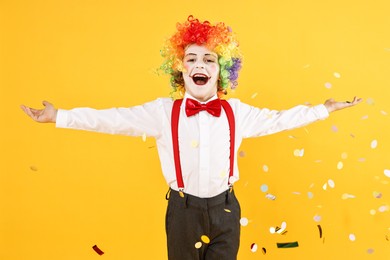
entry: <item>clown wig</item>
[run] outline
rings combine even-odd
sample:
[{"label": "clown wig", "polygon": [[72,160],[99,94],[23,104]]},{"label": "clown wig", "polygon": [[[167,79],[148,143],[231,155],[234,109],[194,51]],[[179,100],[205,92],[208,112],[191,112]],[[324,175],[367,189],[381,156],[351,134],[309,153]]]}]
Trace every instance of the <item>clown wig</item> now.
[{"label": "clown wig", "polygon": [[187,46],[193,44],[204,45],[218,55],[218,60],[220,67],[220,71],[218,83],[218,94],[220,97],[227,93],[228,86],[232,89],[237,87],[238,71],[240,70],[242,57],[239,49],[239,45],[230,27],[221,22],[212,25],[207,21],[201,22],[190,15],[185,23],[178,23],[176,27],[177,31],[173,36],[168,39],[164,47],[161,51],[161,54],[164,59],[163,63],[160,67],[160,70],[171,76],[170,81],[173,97],[177,95],[182,96],[185,90],[182,73],[184,69],[183,64],[184,53]]}]

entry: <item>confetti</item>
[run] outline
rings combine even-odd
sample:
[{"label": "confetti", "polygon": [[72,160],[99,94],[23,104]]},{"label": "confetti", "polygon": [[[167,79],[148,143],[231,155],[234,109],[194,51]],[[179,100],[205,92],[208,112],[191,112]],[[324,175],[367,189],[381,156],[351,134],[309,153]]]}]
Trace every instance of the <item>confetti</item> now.
[{"label": "confetti", "polygon": [[266,252],[266,248],[263,247],[262,250],[262,252],[265,256]]},{"label": "confetti", "polygon": [[378,148],[377,147],[378,144],[377,139],[376,141],[375,139],[371,141],[371,145],[370,145],[372,149]]},{"label": "confetti", "polygon": [[294,156],[299,157],[303,157],[304,153],[304,149],[303,148],[301,149],[295,149],[294,152]]},{"label": "confetti", "polygon": [[361,119],[361,120],[365,120],[368,119],[368,115],[364,115],[366,116],[362,116]]},{"label": "confetti", "polygon": [[206,244],[209,244],[210,242],[210,240],[208,236],[204,235],[202,235],[201,238],[202,242]]},{"label": "confetti", "polygon": [[256,252],[258,248],[257,244],[256,243],[252,243],[251,246],[251,250],[252,252]]},{"label": "confetti", "polygon": [[335,184],[333,180],[331,179],[329,179],[328,182],[329,187],[334,188],[335,186]]},{"label": "confetti", "polygon": [[389,206],[387,205],[383,205],[379,207],[378,210],[378,211],[384,213],[382,212],[389,211]]},{"label": "confetti", "polygon": [[333,132],[338,132],[338,130],[337,126],[334,125],[333,124],[331,128]]},{"label": "confetti", "polygon": [[268,172],[269,171],[269,167],[267,165],[263,165],[263,170],[264,172]]},{"label": "confetti", "polygon": [[30,166],[30,169],[33,171],[38,171],[38,168],[35,166]]},{"label": "confetti", "polygon": [[312,192],[308,192],[308,194],[307,194],[309,199],[312,199],[314,196]]},{"label": "confetti", "polygon": [[270,227],[269,231],[270,231],[271,234],[274,234],[276,231],[275,227]]},{"label": "confetti", "polygon": [[276,232],[280,234],[284,232],[287,226],[287,223],[286,222],[282,222],[280,229],[276,229],[278,230]]},{"label": "confetti", "polygon": [[375,209],[371,209],[370,212],[371,215],[375,215],[376,214],[376,210]]},{"label": "confetti", "polygon": [[341,155],[341,158],[345,160],[346,159],[348,158],[348,154],[345,152],[344,151]]},{"label": "confetti", "polygon": [[194,140],[192,140],[191,143],[191,147],[196,148],[197,148],[199,144],[198,141]]},{"label": "confetti", "polygon": [[240,224],[243,226],[247,226],[249,222],[247,218],[244,217],[240,219]]},{"label": "confetti", "polygon": [[374,249],[370,248],[367,250],[368,255],[369,254],[373,254],[374,253]]},{"label": "confetti", "polygon": [[335,78],[341,78],[341,74],[337,72],[334,72],[333,74]]},{"label": "confetti", "polygon": [[328,89],[330,89],[332,86],[333,85],[329,82],[327,82],[323,85]]},{"label": "confetti", "polygon": [[320,222],[322,218],[320,215],[315,215],[313,218],[315,222]]},{"label": "confetti", "polygon": [[322,188],[325,190],[327,189],[327,183],[325,183]]},{"label": "confetti", "polygon": [[367,98],[366,103],[369,105],[374,105],[375,103],[373,98]]},{"label": "confetti", "polygon": [[225,212],[231,213],[231,210],[227,209],[224,209]]},{"label": "confetti", "polygon": [[344,200],[348,199],[355,198],[355,196],[347,193],[345,193],[342,195],[342,199]]},{"label": "confetti", "polygon": [[276,196],[271,194],[266,194],[266,196],[265,196],[267,199],[274,200],[276,199]]},{"label": "confetti", "polygon": [[97,247],[97,245],[95,245],[92,247],[95,252],[100,255],[103,255],[104,253],[102,250]]},{"label": "confetti", "polygon": [[146,139],[146,134],[145,132],[142,136],[142,139],[145,143]]},{"label": "confetti", "polygon": [[355,241],[356,239],[356,238],[355,234],[351,233],[350,235],[349,233],[349,240],[351,241]]},{"label": "confetti", "polygon": [[253,95],[252,93],[251,99],[254,99],[258,94],[259,93],[254,93]]},{"label": "confetti", "polygon": [[202,247],[202,242],[196,242],[195,244],[195,248],[198,249]]},{"label": "confetti", "polygon": [[384,172],[384,174],[385,176],[390,178],[390,170],[389,169],[385,169]]},{"label": "confetti", "polygon": [[381,112],[380,110],[381,114],[386,116],[388,113],[385,111],[381,110]]},{"label": "confetti", "polygon": [[263,186],[262,184],[260,188],[262,192],[267,192],[268,190],[268,186],[265,184],[263,184]]},{"label": "confetti", "polygon": [[382,193],[375,191],[374,190],[373,195],[374,197],[379,199],[380,198],[382,197]]},{"label": "confetti", "polygon": [[343,169],[344,166],[343,162],[339,161],[337,165],[337,169],[339,170]]},{"label": "confetti", "polygon": [[277,247],[280,248],[290,248],[297,247],[299,246],[297,241],[293,242],[283,243],[277,243]]},{"label": "confetti", "polygon": [[322,237],[322,229],[321,225],[317,225],[317,226],[319,230],[319,235],[321,239]]},{"label": "confetti", "polygon": [[245,157],[246,153],[245,155],[245,151],[240,151],[239,154],[240,157]]}]

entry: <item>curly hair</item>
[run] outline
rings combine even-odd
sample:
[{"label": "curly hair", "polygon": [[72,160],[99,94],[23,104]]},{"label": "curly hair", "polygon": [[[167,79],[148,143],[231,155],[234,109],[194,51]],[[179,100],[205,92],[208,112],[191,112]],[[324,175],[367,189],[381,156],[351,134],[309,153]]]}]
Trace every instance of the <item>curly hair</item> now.
[{"label": "curly hair", "polygon": [[167,40],[165,45],[160,52],[164,60],[159,70],[171,76],[170,83],[172,90],[171,95],[175,97],[175,94],[183,95],[184,91],[184,82],[182,74],[184,69],[183,64],[183,59],[186,47],[191,44],[204,45],[218,55],[218,61],[220,66],[220,70],[217,90],[220,97],[226,94],[229,86],[232,90],[237,87],[238,72],[241,68],[242,56],[240,52],[238,42],[230,27],[225,25],[223,22],[219,22],[214,25],[207,21],[202,22],[190,15],[184,23],[177,23],[176,28],[176,33]]}]

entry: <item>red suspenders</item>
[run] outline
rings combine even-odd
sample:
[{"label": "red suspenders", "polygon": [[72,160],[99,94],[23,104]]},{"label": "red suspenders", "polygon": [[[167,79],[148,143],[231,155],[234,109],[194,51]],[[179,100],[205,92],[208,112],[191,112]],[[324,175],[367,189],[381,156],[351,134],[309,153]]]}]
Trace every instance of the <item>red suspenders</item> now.
[{"label": "red suspenders", "polygon": [[[181,196],[184,189],[184,184],[183,182],[181,166],[179,152],[178,132],[178,128],[180,109],[183,99],[178,99],[180,100],[175,100],[173,105],[172,112],[171,126],[172,130],[172,134],[173,150],[175,166],[177,183]],[[228,185],[231,186],[230,179],[233,175],[234,167],[234,155],[235,133],[235,124],[234,115],[231,107],[226,100],[221,100],[221,104],[227,116],[228,121],[230,130],[230,170],[229,174]]]}]

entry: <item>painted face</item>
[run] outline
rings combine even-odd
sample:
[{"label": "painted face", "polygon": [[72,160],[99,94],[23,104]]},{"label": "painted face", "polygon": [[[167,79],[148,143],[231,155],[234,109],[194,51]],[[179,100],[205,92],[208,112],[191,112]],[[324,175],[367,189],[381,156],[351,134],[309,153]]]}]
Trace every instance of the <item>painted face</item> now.
[{"label": "painted face", "polygon": [[187,47],[185,51],[185,55],[183,60],[183,64],[185,69],[183,73],[184,85],[186,91],[192,96],[200,101],[207,101],[217,93],[217,87],[220,67],[218,61],[218,55],[204,46],[193,44]]}]

